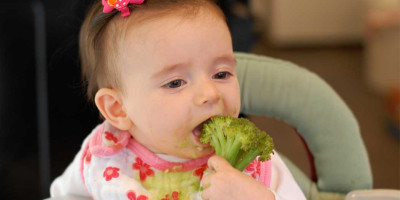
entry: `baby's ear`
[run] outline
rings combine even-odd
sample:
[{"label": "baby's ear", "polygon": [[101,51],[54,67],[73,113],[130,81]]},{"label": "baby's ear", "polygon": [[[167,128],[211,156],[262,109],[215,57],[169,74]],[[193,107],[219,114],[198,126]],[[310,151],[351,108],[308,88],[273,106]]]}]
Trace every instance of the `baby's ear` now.
[{"label": "baby's ear", "polygon": [[97,107],[105,119],[109,121],[113,126],[121,130],[129,130],[132,126],[133,124],[124,109],[122,99],[120,95],[115,89],[106,88],[102,88],[96,93],[95,98],[95,103]]}]

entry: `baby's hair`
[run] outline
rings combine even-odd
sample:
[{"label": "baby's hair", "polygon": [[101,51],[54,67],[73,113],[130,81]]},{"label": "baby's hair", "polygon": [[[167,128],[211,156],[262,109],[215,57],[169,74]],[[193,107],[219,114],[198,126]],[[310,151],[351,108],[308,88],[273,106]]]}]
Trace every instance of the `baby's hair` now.
[{"label": "baby's hair", "polygon": [[128,23],[142,23],[149,20],[153,20],[170,15],[178,15],[185,19],[191,16],[195,16],[201,8],[205,8],[211,11],[225,20],[224,15],[217,5],[212,0],[146,0],[142,5],[129,5],[130,13],[130,17],[122,17],[118,10],[114,10],[109,13],[103,13],[103,8],[101,0],[96,1],[87,14],[80,31],[79,43],[83,83],[86,87],[88,99],[92,102],[96,93],[101,88],[115,88],[123,91],[120,79],[120,72],[117,66],[118,47],[122,39],[117,38],[123,38],[128,27]]}]

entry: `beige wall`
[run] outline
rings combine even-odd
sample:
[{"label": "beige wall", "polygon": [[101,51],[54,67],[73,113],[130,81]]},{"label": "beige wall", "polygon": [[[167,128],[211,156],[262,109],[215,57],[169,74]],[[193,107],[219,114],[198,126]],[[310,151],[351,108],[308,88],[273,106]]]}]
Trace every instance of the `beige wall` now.
[{"label": "beige wall", "polygon": [[254,14],[263,20],[266,36],[272,40],[275,44],[282,45],[301,45],[351,43],[361,43],[364,33],[364,24],[366,13],[366,0],[251,0],[251,8]]},{"label": "beige wall", "polygon": [[273,45],[287,47],[300,46],[304,47],[311,46],[319,46],[361,44],[365,46],[364,64],[365,68],[364,72],[367,83],[377,92],[384,95],[394,87],[400,88],[400,0],[251,0],[251,10],[256,19],[256,24],[257,30],[262,31],[264,35]]}]

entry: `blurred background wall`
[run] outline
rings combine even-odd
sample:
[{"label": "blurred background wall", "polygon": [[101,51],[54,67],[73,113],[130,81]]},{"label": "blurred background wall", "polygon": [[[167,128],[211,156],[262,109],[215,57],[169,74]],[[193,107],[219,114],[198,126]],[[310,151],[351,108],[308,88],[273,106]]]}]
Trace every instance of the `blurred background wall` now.
[{"label": "blurred background wall", "polygon": [[[253,0],[251,3],[251,8],[256,17],[264,20],[260,24],[260,28],[265,30],[269,35],[274,44],[287,46],[294,45],[349,44],[359,43],[363,38],[363,30],[367,9],[366,0],[358,0],[348,1],[344,0],[330,1],[306,0],[293,1],[287,0]],[[267,8],[268,13],[264,12]]]},{"label": "blurred background wall", "polygon": [[[220,0],[219,4],[226,14],[233,38],[234,50],[250,52],[291,61],[316,73],[328,82],[351,108],[359,121],[362,135],[369,153],[374,177],[374,187],[400,189],[400,149],[399,145],[400,75],[400,0],[327,0],[323,1],[311,0],[290,1],[286,0]],[[4,199],[37,199],[48,196],[40,187],[38,146],[37,105],[35,50],[32,1],[20,0],[3,3],[0,9],[0,72],[0,151],[0,196]],[[61,174],[79,149],[82,141],[89,132],[99,121],[97,111],[86,101],[80,82],[80,70],[78,54],[78,31],[87,7],[91,4],[92,0],[78,0],[62,1],[42,0],[46,23],[46,53],[50,139],[50,181]],[[303,146],[299,139],[289,126],[277,120],[256,116],[248,116],[275,139],[278,150],[289,157],[305,172],[309,174],[309,163]]]},{"label": "blurred background wall", "polygon": [[[284,0],[251,0],[248,5],[249,15],[253,18],[252,25],[254,31],[258,36],[258,41],[251,47],[251,52],[288,60],[306,68],[316,73],[326,80],[338,93],[351,108],[359,122],[362,136],[366,144],[369,153],[374,179],[374,188],[400,188],[400,148],[399,143],[400,111],[400,0],[361,0],[347,1],[343,0],[329,1],[305,0],[294,1]],[[250,116],[255,122],[269,132],[278,144],[277,149],[289,157],[307,173],[310,173],[309,164],[303,146],[292,129],[282,122],[272,119],[256,116]]]},{"label": "blurred background wall", "polygon": [[285,0],[252,0],[250,3],[250,10],[254,17],[256,29],[275,46],[280,47],[284,47],[337,46],[362,45],[365,49],[365,65],[366,69],[364,75],[368,83],[378,93],[383,94],[387,92],[388,88],[393,87],[399,83],[399,50],[399,20],[400,14],[399,8],[400,4],[398,0],[358,0],[348,1],[344,0],[330,1],[306,0],[295,1]]}]

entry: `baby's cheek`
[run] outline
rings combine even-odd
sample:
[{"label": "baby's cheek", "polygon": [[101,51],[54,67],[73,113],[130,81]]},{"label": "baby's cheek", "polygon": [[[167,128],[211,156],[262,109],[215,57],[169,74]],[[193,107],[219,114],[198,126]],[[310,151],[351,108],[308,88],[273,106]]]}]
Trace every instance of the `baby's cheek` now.
[{"label": "baby's cheek", "polygon": [[232,101],[228,101],[228,113],[227,113],[229,116],[236,117],[239,115],[240,111],[240,98],[239,100],[234,98],[232,99],[230,100]]},{"label": "baby's cheek", "polygon": [[233,115],[231,116],[238,117],[239,115],[239,111],[240,109],[239,108],[235,108],[233,112]]},{"label": "baby's cheek", "polygon": [[179,145],[177,146],[179,149],[183,149],[189,146],[189,142],[188,138],[185,138],[178,140],[177,144]]},{"label": "baby's cheek", "polygon": [[176,147],[180,148],[184,148],[189,146],[190,144],[190,140],[189,135],[183,130],[179,130],[181,129],[177,128],[173,130],[168,134],[169,139]]}]

